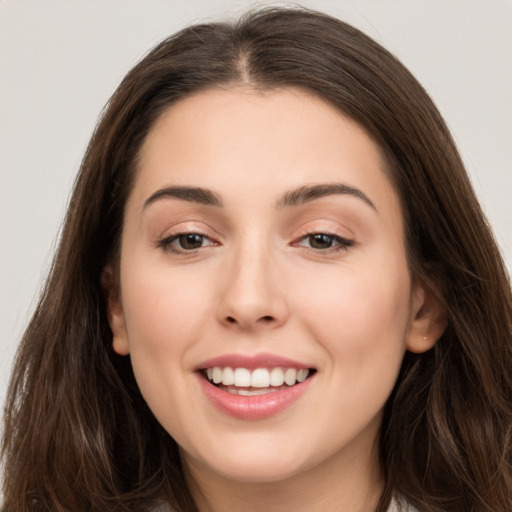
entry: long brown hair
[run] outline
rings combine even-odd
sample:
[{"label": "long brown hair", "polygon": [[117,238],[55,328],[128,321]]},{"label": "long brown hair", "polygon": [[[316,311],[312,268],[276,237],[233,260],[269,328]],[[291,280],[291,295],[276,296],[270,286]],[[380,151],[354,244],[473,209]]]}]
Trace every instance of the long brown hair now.
[{"label": "long brown hair", "polygon": [[102,269],[117,258],[124,205],[132,183],[141,144],[161,113],[171,104],[204,88],[242,84],[264,89],[296,86],[318,95],[358,122],[383,149],[389,173],[402,202],[411,272],[439,295],[446,308],[448,327],[433,349],[421,355],[406,353],[396,386],[386,406],[380,440],[380,459],[386,485],[377,511],[384,512],[394,494],[423,511],[476,511],[509,512],[512,508],[511,442],[512,411],[512,301],[509,283],[500,255],[469,182],[452,139],[438,111],[421,86],[390,53],[356,29],[329,16],[302,9],[271,8],[250,13],[237,22],[196,25],[163,41],[129,72],[110,101],[91,140],[78,175],[57,253],[37,309],[23,337],[12,376],[6,410],[3,444],[5,509],[11,512],[48,510],[63,511],[144,511],[163,500],[179,511],[196,510],[186,486],[176,444],[153,417],[138,389],[128,360],[113,353],[101,281]]}]

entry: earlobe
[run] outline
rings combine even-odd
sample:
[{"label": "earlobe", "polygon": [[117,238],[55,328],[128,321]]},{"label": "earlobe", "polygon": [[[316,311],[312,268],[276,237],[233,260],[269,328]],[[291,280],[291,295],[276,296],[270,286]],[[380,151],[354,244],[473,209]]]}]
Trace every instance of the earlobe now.
[{"label": "earlobe", "polygon": [[114,335],[112,342],[112,347],[114,351],[115,352],[119,355],[124,356],[129,354],[129,347],[126,338],[122,338],[115,336]]},{"label": "earlobe", "polygon": [[114,276],[114,271],[111,265],[107,265],[103,270],[101,276],[101,285],[105,294],[108,321],[113,334],[112,346],[114,351],[120,355],[125,355],[129,354],[129,347],[123,308],[121,303],[118,284]]},{"label": "earlobe", "polygon": [[411,319],[406,342],[406,347],[408,351],[416,353],[422,353],[432,348],[443,333],[447,325],[446,312],[440,298],[435,295],[433,291],[428,289],[422,284],[418,284],[413,294],[411,313]]}]

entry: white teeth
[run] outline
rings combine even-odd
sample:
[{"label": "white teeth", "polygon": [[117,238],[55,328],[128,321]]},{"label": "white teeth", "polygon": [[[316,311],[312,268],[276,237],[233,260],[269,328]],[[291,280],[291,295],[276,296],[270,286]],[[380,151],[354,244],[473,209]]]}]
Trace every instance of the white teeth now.
[{"label": "white teeth", "polygon": [[214,383],[218,384],[218,383],[222,382],[223,378],[223,373],[222,368],[218,367],[214,367],[213,370],[213,374],[212,378]]},{"label": "white teeth", "polygon": [[[206,368],[206,375],[209,380],[216,384],[221,384],[225,386],[231,386],[243,388],[260,388],[279,387],[286,383],[289,387],[302,382],[309,376],[309,370],[305,368],[285,368],[277,367],[269,369],[267,368],[259,368],[252,370],[244,368],[218,367]],[[254,390],[250,390],[249,395],[261,394]]]},{"label": "white teeth", "polygon": [[282,369],[283,368],[273,368],[270,373],[270,385],[273,386],[282,386],[284,383],[284,373]]},{"label": "white teeth", "polygon": [[293,368],[287,368],[284,375],[284,379],[286,384],[290,386],[294,385],[296,381],[297,374],[297,370]]},{"label": "white teeth", "polygon": [[237,387],[251,387],[251,373],[249,369],[243,368],[236,368],[234,371],[234,385]]},{"label": "white teeth", "polygon": [[270,384],[270,376],[268,370],[263,368],[260,368],[253,371],[251,377],[251,387],[264,388],[268,387]]},{"label": "white teeth", "polygon": [[234,376],[234,372],[232,368],[230,367],[225,367],[223,371],[223,376],[222,383],[225,385],[232,385],[235,383]]},{"label": "white teeth", "polygon": [[260,388],[252,389],[238,388],[234,387],[236,388],[229,388],[228,391],[229,393],[234,394],[245,396],[252,396],[268,394],[268,393],[274,391],[278,391],[276,390],[272,390],[272,388]]},{"label": "white teeth", "polygon": [[309,373],[309,371],[310,370],[302,368],[304,369],[299,369],[297,372],[297,381],[300,383],[304,381],[307,377]]}]

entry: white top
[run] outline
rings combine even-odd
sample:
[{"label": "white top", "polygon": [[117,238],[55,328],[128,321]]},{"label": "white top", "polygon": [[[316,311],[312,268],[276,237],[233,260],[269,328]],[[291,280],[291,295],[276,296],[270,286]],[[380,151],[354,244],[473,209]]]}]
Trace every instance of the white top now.
[{"label": "white top", "polygon": [[388,512],[418,512],[416,509],[409,505],[399,511],[397,503],[395,499],[393,499],[391,504],[387,511]]},{"label": "white top", "polygon": [[[393,500],[389,507],[387,512],[419,512],[417,510],[410,506],[405,509],[403,509],[399,511],[396,500]],[[172,512],[165,504],[161,504],[163,505],[158,506],[153,512]]]}]

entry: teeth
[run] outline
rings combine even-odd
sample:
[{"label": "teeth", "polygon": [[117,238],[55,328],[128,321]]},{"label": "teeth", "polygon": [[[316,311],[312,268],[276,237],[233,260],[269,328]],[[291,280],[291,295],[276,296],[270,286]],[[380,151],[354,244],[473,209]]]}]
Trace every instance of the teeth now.
[{"label": "teeth", "polygon": [[273,391],[278,391],[267,388],[260,388],[250,389],[242,388],[238,388],[234,387],[236,388],[228,388],[228,392],[232,394],[235,394],[245,396],[253,396],[267,394]]},{"label": "teeth", "polygon": [[[286,383],[287,386],[292,386],[298,382],[302,382],[309,376],[309,370],[305,368],[283,368],[277,367],[269,369],[265,368],[258,368],[251,371],[247,368],[213,367],[206,370],[207,379],[216,384],[221,384],[227,386],[233,386],[242,388],[260,388],[279,387]],[[257,389],[250,390],[234,391],[238,394],[245,394],[248,396],[259,394]]]},{"label": "teeth", "polygon": [[234,371],[234,385],[238,387],[251,387],[251,373],[248,369],[244,368],[236,368]]},{"label": "teeth", "polygon": [[223,373],[222,368],[218,367],[214,367],[213,370],[213,376],[212,378],[214,383],[218,384],[218,383],[222,382],[223,378]]},{"label": "teeth", "polygon": [[223,371],[223,376],[222,383],[225,385],[232,385],[235,383],[234,376],[234,372],[232,368],[229,367],[225,367]]},{"label": "teeth", "polygon": [[263,368],[260,368],[253,371],[251,377],[251,387],[264,388],[269,387],[270,383],[270,376],[268,370]]},{"label": "teeth", "polygon": [[296,370],[292,368],[288,368],[285,372],[284,377],[285,383],[289,386],[291,386],[295,384],[297,375],[297,370]]},{"label": "teeth", "polygon": [[270,373],[270,385],[273,386],[282,386],[284,383],[284,373],[282,369],[280,368],[273,368]]},{"label": "teeth", "polygon": [[297,372],[297,381],[300,383],[304,381],[307,377],[309,373],[309,371],[310,370],[302,368],[304,369],[299,369]]}]

